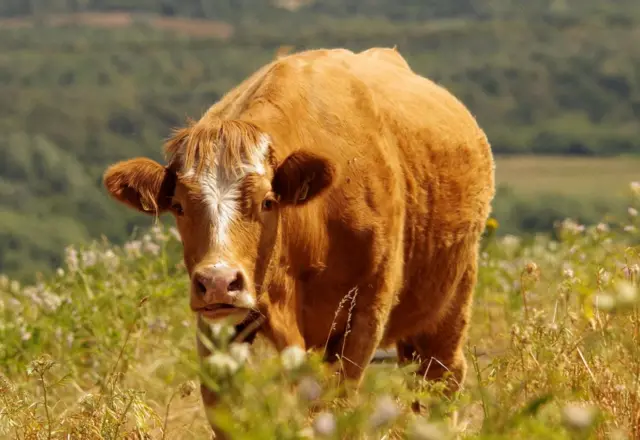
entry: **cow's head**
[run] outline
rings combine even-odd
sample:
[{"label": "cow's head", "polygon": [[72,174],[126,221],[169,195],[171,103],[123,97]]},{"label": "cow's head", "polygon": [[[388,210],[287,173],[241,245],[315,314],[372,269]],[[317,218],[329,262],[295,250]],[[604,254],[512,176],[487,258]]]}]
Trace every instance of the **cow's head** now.
[{"label": "cow's head", "polygon": [[177,132],[167,145],[168,165],[164,166],[148,158],[135,158],[112,165],[104,174],[104,184],[111,195],[124,204],[149,215],[158,215],[167,211],[174,214],[183,245],[184,259],[191,281],[191,309],[211,319],[227,317],[239,321],[255,306],[277,236],[279,220],[285,207],[307,203],[328,188],[335,179],[336,168],[330,160],[308,150],[297,150],[278,162],[271,137],[251,124],[239,121],[205,122],[201,121]]}]

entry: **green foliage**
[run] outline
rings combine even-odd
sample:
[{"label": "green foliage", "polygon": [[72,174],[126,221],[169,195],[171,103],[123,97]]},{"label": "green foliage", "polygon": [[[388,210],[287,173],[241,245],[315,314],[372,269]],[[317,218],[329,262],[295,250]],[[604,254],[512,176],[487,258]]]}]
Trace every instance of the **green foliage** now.
[{"label": "green foliage", "polygon": [[[348,0],[299,1],[301,7],[289,11],[268,0],[229,0],[210,2],[195,0],[146,0],[28,1],[0,0],[0,155],[0,231],[14,239],[0,240],[0,271],[23,277],[61,262],[60,242],[82,242],[103,235],[120,244],[135,227],[148,224],[148,219],[113,203],[101,188],[100,177],[108,163],[141,154],[161,160],[161,144],[173,128],[182,124],[187,117],[196,117],[242,79],[270,59],[280,45],[294,45],[296,49],[339,46],[357,50],[375,46],[397,46],[415,70],[447,86],[469,106],[487,132],[496,153],[601,156],[638,153],[640,96],[638,86],[639,45],[634,44],[635,23],[640,19],[640,5],[633,0],[606,3],[595,0],[549,0],[523,3],[504,0]],[[557,215],[542,208],[550,203],[561,208],[561,200],[527,200],[512,205],[510,196],[500,196],[495,205],[503,211],[526,206],[527,212],[511,222],[510,230],[544,230]],[[572,201],[600,214],[602,208],[589,206],[593,201],[572,197]],[[607,209],[619,209],[615,203],[606,202]]]},{"label": "green foliage", "polygon": [[[557,240],[543,235],[528,239],[509,235],[501,238],[488,233],[483,242],[469,338],[464,351],[470,368],[462,391],[446,398],[441,384],[423,382],[412,365],[399,367],[392,362],[369,365],[359,393],[347,392],[329,367],[321,362],[321,352],[306,352],[291,346],[279,355],[259,337],[252,347],[228,341],[234,329],[219,321],[201,339],[213,347],[212,355],[199,361],[196,356],[196,327],[188,308],[188,285],[175,229],[158,226],[121,247],[104,242],[66,250],[66,264],[56,274],[28,287],[2,277],[0,283],[0,436],[11,438],[79,438],[102,439],[147,438],[207,438],[207,418],[214,420],[238,439],[263,438],[295,439],[330,438],[449,439],[458,436],[483,440],[545,438],[554,439],[634,437],[638,435],[636,385],[640,378],[639,321],[640,253],[639,218],[632,217],[633,224],[585,226],[566,219],[556,231]],[[199,378],[222,394],[217,408],[204,411],[196,388]],[[421,416],[413,413],[409,406],[418,400],[425,409]]]}]

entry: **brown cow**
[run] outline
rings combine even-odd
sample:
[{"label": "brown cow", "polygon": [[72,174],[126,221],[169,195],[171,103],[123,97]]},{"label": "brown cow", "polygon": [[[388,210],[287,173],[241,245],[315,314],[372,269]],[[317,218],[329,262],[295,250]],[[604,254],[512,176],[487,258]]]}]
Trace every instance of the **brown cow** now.
[{"label": "brown cow", "polygon": [[[168,162],[166,166],[142,157],[118,163],[106,170],[104,182],[112,197],[136,209],[153,215],[169,211],[175,216],[184,247],[184,259],[191,281],[190,307],[199,315],[212,319],[232,316],[246,324],[259,311],[267,319],[259,330],[280,350],[290,345],[323,349],[328,341],[328,360],[341,353],[344,376],[357,383],[377,347],[395,344],[402,362],[419,354],[426,377],[439,380],[447,369],[460,385],[467,371],[462,351],[477,274],[478,246],[494,194],[494,162],[488,139],[464,105],[442,87],[414,73],[396,49],[374,48],[357,54],[343,49],[306,51],[281,57],[267,64],[227,94],[201,117],[176,133],[167,144]],[[346,339],[348,307],[344,307],[331,330],[338,304],[350,292],[356,296]],[[214,397],[203,391],[203,398],[210,403]]]}]

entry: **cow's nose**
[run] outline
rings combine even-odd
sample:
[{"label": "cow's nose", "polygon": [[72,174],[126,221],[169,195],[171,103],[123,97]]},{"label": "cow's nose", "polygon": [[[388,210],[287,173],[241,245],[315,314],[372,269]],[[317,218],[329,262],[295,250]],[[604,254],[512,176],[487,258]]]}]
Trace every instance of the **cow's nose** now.
[{"label": "cow's nose", "polygon": [[194,291],[201,296],[210,296],[212,301],[219,300],[224,303],[224,299],[231,293],[232,294],[244,290],[245,286],[244,277],[241,271],[227,267],[207,267],[196,271],[193,276]]}]

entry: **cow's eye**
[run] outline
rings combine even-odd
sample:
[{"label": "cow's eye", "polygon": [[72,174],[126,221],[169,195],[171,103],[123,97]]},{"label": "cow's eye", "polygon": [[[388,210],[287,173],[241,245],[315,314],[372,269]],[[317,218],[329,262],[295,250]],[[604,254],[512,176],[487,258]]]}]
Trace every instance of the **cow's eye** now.
[{"label": "cow's eye", "polygon": [[178,203],[174,203],[171,207],[171,209],[177,214],[175,215],[181,216],[184,214],[182,206]]},{"label": "cow's eye", "polygon": [[262,211],[271,211],[274,207],[276,202],[275,201],[272,197],[268,197],[263,200],[262,205],[261,207]]}]

